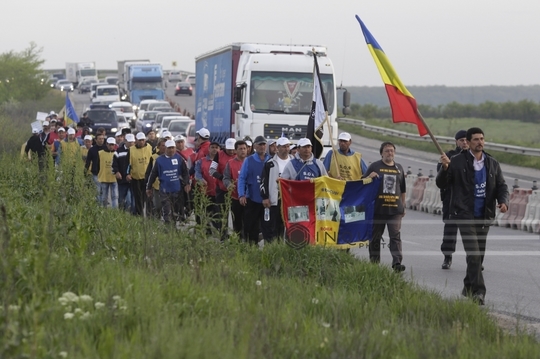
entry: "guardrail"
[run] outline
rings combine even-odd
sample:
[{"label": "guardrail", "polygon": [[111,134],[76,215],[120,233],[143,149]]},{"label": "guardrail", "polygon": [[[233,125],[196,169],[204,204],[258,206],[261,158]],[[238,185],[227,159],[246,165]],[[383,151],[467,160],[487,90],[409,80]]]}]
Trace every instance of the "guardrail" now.
[{"label": "guardrail", "polygon": [[[416,134],[409,133],[386,128],[369,125],[364,121],[362,120],[343,118],[338,118],[338,122],[357,125],[366,130],[392,136],[400,138],[418,141],[431,142],[431,138],[427,136],[422,137]],[[495,151],[532,156],[540,156],[540,148],[531,148],[486,142],[485,147],[487,150],[491,149]],[[438,142],[444,144],[448,144],[455,145],[455,140],[453,137],[435,136]]]}]

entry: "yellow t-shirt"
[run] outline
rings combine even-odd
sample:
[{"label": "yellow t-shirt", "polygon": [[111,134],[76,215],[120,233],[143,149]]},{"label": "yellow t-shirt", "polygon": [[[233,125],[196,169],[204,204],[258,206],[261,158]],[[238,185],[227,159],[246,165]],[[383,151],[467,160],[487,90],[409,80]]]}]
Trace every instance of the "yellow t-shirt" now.
[{"label": "yellow t-shirt", "polygon": [[130,164],[131,168],[130,173],[131,177],[136,180],[144,180],[149,161],[152,155],[152,148],[148,143],[144,147],[140,148],[133,146],[130,149]]},{"label": "yellow t-shirt", "polygon": [[[155,190],[159,191],[159,184],[160,186],[159,176],[154,182],[152,185],[152,186]],[[160,155],[156,153],[154,153],[153,155],[152,153],[153,162],[153,166],[157,165],[156,164],[156,160]]]},{"label": "yellow t-shirt", "polygon": [[114,152],[110,152],[105,150],[101,150],[98,152],[99,158],[99,165],[98,181],[101,183],[112,183],[116,182],[116,178],[112,171],[112,164],[113,160]]}]

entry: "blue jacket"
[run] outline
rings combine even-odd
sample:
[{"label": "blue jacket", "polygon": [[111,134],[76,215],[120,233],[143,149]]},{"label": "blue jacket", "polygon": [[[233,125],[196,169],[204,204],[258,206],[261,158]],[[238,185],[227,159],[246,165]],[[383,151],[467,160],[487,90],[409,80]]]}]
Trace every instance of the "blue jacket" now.
[{"label": "blue jacket", "polygon": [[247,158],[243,163],[238,180],[238,194],[239,198],[244,196],[257,203],[262,203],[262,198],[260,192],[260,187],[264,163],[271,158],[267,153],[262,161],[259,156],[257,153],[256,153]]}]

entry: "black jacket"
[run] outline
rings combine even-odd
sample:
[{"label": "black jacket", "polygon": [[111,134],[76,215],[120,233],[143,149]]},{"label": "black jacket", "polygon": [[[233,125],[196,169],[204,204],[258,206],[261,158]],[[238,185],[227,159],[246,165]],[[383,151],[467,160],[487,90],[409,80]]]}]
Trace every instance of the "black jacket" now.
[{"label": "black jacket", "polygon": [[106,143],[101,146],[95,145],[91,147],[88,151],[87,157],[85,165],[85,168],[90,170],[93,175],[97,176],[99,172],[99,156],[98,152],[101,150],[105,150],[106,148]]},{"label": "black jacket", "polygon": [[[41,133],[36,135],[32,135],[27,142],[25,148],[25,152],[27,155],[29,151],[31,151],[35,153],[40,157],[41,157],[45,156],[46,152],[46,146],[40,137]],[[45,137],[45,144],[46,142],[46,135]]]},{"label": "black jacket", "polygon": [[118,184],[125,184],[129,183],[126,178],[129,165],[129,149],[125,145],[125,143],[122,143],[115,152],[113,158],[112,168],[114,174],[119,173],[121,174],[122,178],[121,180],[117,179]]},{"label": "black jacket", "polygon": [[[474,158],[470,151],[464,151],[459,154],[452,157],[451,162],[447,170],[441,169],[438,173],[436,179],[436,183],[439,188],[450,188],[451,192],[449,207],[449,219],[474,219],[475,185],[475,173],[473,164]],[[485,158],[484,165],[486,169],[486,184],[484,218],[485,224],[489,225],[495,220],[495,205],[504,203],[508,206],[509,193],[498,161],[488,154],[484,152]]]},{"label": "black jacket", "polygon": [[[444,220],[448,219],[449,205],[450,200],[451,192],[449,188],[441,188],[440,190],[441,200],[443,201],[443,205],[442,210],[443,220]],[[448,158],[450,159],[454,156],[458,154],[462,151],[460,147],[456,147],[456,148],[452,150],[445,153]],[[442,163],[438,163],[437,166],[437,172],[441,171]]]}]

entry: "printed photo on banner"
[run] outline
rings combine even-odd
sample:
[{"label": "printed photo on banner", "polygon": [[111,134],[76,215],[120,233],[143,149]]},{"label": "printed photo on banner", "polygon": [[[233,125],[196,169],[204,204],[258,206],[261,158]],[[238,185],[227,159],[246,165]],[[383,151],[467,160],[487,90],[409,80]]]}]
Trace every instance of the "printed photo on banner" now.
[{"label": "printed photo on banner", "polygon": [[344,214],[344,219],[345,223],[355,222],[360,221],[365,221],[366,215],[366,213],[365,206],[361,205],[356,205],[358,206],[347,206],[343,208]]},{"label": "printed photo on banner", "polygon": [[339,209],[340,200],[337,200],[329,198],[316,198],[315,204],[317,220],[324,220],[328,221],[339,222],[341,218],[340,207]]},{"label": "printed photo on banner", "polygon": [[296,206],[294,207],[289,207],[288,210],[288,221],[291,223],[305,222],[309,222],[309,213],[308,206]]}]

